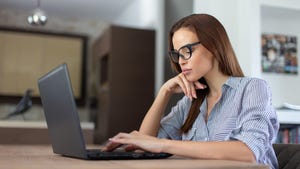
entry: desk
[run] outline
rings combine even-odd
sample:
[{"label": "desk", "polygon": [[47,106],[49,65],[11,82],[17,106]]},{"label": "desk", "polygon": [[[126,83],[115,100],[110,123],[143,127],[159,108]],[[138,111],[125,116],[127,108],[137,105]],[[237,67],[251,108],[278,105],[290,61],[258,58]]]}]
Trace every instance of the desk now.
[{"label": "desk", "polygon": [[59,155],[53,154],[51,146],[47,145],[0,145],[0,168],[13,169],[105,169],[172,169],[219,169],[223,168],[230,169],[267,169],[268,167],[264,165],[253,164],[241,162],[221,160],[210,160],[190,159],[178,157],[172,157],[167,159],[153,160],[122,160],[100,161],[91,161],[71,158],[65,157]]}]

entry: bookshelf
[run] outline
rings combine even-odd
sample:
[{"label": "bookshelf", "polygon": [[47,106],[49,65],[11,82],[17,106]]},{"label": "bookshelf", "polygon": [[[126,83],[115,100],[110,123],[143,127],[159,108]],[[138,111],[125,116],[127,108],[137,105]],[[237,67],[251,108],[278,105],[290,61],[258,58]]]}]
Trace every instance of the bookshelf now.
[{"label": "bookshelf", "polygon": [[95,143],[101,143],[111,137],[120,132],[130,132],[133,130],[138,130],[144,116],[154,99],[154,68],[155,46],[155,30],[137,29],[112,25],[97,39],[93,46],[93,56],[96,72],[95,76],[96,82],[96,88],[98,104],[95,120]]},{"label": "bookshelf", "polygon": [[278,119],[280,123],[280,127],[277,138],[276,142],[279,143],[290,143],[299,144],[300,142],[300,111],[290,110],[277,110]]}]

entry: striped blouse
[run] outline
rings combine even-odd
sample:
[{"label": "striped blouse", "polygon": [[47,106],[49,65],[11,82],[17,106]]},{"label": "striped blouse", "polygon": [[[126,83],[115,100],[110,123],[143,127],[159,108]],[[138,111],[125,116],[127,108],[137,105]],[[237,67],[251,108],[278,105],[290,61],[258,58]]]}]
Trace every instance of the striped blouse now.
[{"label": "striped blouse", "polygon": [[271,103],[271,93],[270,89],[265,81],[257,78],[243,77],[229,77],[222,87],[222,96],[212,109],[207,121],[205,123],[205,118],[207,111],[207,105],[206,98],[200,107],[200,113],[192,127],[187,133],[181,134],[180,129],[187,117],[191,103],[188,97],[184,96],[172,109],[170,113],[161,120],[161,126],[159,132],[158,137],[176,140],[209,141],[219,141],[238,140],[244,142],[253,152],[258,163],[267,164],[273,169],[278,168],[276,156],[272,147],[272,143],[275,141],[279,127],[279,125],[276,112]]}]

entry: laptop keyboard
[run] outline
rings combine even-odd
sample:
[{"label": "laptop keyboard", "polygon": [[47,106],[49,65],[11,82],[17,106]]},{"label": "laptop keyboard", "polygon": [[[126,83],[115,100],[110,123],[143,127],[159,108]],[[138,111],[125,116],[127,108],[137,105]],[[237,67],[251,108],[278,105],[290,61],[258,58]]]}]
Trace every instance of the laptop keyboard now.
[{"label": "laptop keyboard", "polygon": [[165,158],[171,156],[170,154],[164,153],[159,153],[141,152],[128,152],[120,150],[118,150],[110,152],[104,152],[98,149],[89,149],[91,150],[87,150],[88,154],[88,157],[91,159],[95,159],[112,160],[131,159],[154,159]]}]

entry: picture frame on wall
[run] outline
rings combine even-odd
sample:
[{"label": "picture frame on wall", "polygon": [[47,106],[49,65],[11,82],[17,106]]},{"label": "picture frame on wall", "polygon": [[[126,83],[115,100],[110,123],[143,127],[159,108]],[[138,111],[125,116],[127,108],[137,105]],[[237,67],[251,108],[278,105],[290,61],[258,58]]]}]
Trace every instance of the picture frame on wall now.
[{"label": "picture frame on wall", "polygon": [[35,30],[30,30],[18,28],[0,27],[0,75],[1,79],[0,84],[0,103],[17,103],[28,89],[32,89],[32,99],[34,103],[40,103],[40,98],[38,90],[37,81],[40,77],[59,65],[63,63],[68,64],[70,71],[70,78],[74,82],[72,86],[75,99],[78,105],[84,105],[86,93],[85,91],[86,81],[86,65],[87,36],[83,35]]},{"label": "picture frame on wall", "polygon": [[298,66],[297,45],[297,37],[295,36],[279,34],[272,34],[264,33],[261,37],[262,59],[262,65],[261,63],[262,72],[272,73],[287,74],[298,74]]}]

